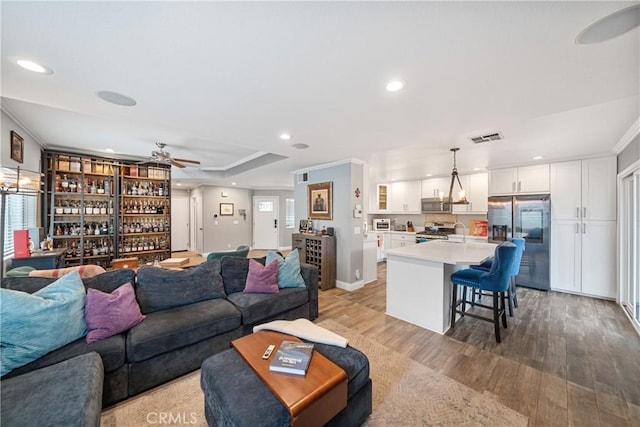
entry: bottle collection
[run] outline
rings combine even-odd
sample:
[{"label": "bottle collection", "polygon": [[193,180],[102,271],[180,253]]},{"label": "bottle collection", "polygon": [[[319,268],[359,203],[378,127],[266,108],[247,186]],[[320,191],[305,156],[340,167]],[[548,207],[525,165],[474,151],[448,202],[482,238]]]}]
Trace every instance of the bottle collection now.
[{"label": "bottle collection", "polygon": [[171,257],[170,218],[170,185],[171,179],[169,167],[145,165],[95,157],[78,156],[53,152],[44,152],[43,160],[47,165],[47,189],[43,203],[51,237],[51,248],[64,248],[68,265],[93,263],[108,268],[112,259],[127,255],[137,257],[140,263],[156,261]]}]

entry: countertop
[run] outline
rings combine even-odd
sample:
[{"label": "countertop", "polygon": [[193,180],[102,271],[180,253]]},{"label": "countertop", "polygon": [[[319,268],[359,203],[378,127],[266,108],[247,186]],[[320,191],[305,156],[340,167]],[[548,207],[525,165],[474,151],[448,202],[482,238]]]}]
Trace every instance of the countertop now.
[{"label": "countertop", "polygon": [[494,255],[496,244],[479,242],[469,242],[463,243],[439,240],[434,240],[423,243],[396,248],[386,251],[387,257],[392,256],[411,258],[421,260],[440,262],[447,264],[479,264],[486,259]]}]

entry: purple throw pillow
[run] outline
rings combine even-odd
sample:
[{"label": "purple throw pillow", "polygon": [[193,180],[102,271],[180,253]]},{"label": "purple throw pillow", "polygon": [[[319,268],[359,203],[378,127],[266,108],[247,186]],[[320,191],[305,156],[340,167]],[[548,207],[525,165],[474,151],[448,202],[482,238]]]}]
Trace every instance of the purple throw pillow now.
[{"label": "purple throw pillow", "polygon": [[265,266],[251,258],[249,261],[249,269],[244,290],[244,293],[278,293],[278,263],[276,259]]},{"label": "purple throw pillow", "polygon": [[144,320],[145,316],[141,314],[140,308],[136,300],[133,285],[129,282],[114,290],[112,293],[105,293],[93,288],[89,288],[87,292],[85,311],[85,319],[88,331],[86,341],[90,343],[98,341],[125,331],[136,325]]}]

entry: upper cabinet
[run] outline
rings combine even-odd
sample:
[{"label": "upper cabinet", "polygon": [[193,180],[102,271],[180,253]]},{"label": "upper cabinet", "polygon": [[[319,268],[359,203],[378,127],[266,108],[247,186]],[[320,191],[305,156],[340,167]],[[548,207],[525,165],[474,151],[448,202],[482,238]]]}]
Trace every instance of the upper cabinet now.
[{"label": "upper cabinet", "polygon": [[616,220],[616,160],[613,156],[600,158],[556,163],[551,164],[551,191],[553,199],[551,210],[552,219],[583,220]]},{"label": "upper cabinet", "polygon": [[[452,205],[452,212],[460,214],[486,214],[488,209],[488,173],[479,173],[475,174],[459,176],[469,204],[465,205]],[[455,187],[457,190],[457,183]]]},{"label": "upper cabinet", "polygon": [[491,170],[489,173],[489,195],[512,194],[535,193],[547,193],[550,191],[549,164],[538,165]]},{"label": "upper cabinet", "polygon": [[436,197],[443,198],[448,195],[451,180],[450,177],[443,177],[439,178],[433,178],[425,179],[421,181],[421,198],[432,198]]},{"label": "upper cabinet", "polygon": [[395,213],[416,214],[421,214],[421,181],[401,181],[399,182],[393,182],[390,187],[390,211]]}]

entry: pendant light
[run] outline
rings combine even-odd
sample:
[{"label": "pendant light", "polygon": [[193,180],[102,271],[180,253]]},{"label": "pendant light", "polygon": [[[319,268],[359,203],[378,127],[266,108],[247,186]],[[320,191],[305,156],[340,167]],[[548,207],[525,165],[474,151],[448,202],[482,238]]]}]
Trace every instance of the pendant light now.
[{"label": "pendant light", "polygon": [[[453,152],[453,167],[451,175],[451,179],[447,202],[449,204],[469,204],[466,198],[465,192],[462,186],[460,179],[458,175],[456,164],[456,152],[460,150],[459,148],[452,148],[449,150]],[[453,193],[454,185],[456,180],[460,189],[459,194],[458,192],[459,197],[458,201],[453,201]]]}]

